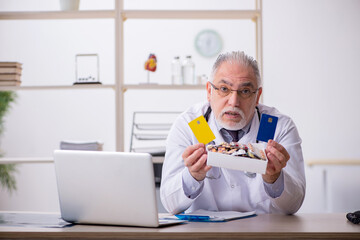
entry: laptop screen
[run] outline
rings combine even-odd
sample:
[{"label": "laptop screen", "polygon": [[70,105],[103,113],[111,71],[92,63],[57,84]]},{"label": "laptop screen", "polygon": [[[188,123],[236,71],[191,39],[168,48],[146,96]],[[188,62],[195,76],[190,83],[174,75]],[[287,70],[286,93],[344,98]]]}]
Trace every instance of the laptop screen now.
[{"label": "laptop screen", "polygon": [[54,155],[55,167],[59,197],[60,207],[62,218],[66,221],[76,223],[121,225],[140,226],[158,226],[158,217],[153,166],[151,155],[146,153],[103,152],[101,151],[87,151],[55,150]]}]

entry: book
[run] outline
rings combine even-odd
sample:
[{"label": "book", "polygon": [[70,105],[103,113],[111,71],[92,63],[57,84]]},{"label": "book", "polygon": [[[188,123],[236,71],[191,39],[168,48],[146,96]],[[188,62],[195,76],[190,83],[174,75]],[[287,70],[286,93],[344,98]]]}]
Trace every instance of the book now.
[{"label": "book", "polygon": [[0,74],[16,74],[21,75],[22,69],[23,68],[13,67],[0,67]]},{"label": "book", "polygon": [[97,141],[90,142],[72,141],[61,141],[60,144],[60,149],[63,150],[81,150],[98,151],[102,151],[103,143],[101,143]]},{"label": "book", "polygon": [[13,80],[0,80],[0,86],[19,86],[21,85],[21,81]]},{"label": "book", "polygon": [[21,77],[20,75],[16,74],[7,74],[1,73],[0,76],[0,81],[6,80],[5,81],[13,80],[20,81]]},{"label": "book", "polygon": [[14,67],[21,68],[22,66],[22,64],[18,62],[0,62],[0,68],[3,67]]},{"label": "book", "polygon": [[193,212],[184,214],[180,214],[174,215],[178,218],[182,220],[194,221],[207,222],[222,222],[237,219],[246,218],[256,216],[256,215],[255,211],[246,212],[230,211],[212,211],[200,209]]}]

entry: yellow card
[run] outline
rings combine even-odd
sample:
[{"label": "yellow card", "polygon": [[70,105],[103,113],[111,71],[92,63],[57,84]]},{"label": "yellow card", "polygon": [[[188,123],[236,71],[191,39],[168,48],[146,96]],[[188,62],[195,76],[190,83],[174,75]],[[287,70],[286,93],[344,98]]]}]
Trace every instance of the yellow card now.
[{"label": "yellow card", "polygon": [[203,115],[201,115],[201,116],[195,119],[188,123],[195,136],[200,143],[202,143],[207,144],[215,139],[215,135],[214,134],[210,128],[208,124]]}]

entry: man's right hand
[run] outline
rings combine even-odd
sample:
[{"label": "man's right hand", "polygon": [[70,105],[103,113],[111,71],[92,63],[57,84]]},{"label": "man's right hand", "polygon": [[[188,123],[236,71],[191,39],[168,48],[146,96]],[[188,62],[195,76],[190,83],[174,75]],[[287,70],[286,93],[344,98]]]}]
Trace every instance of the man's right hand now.
[{"label": "man's right hand", "polygon": [[190,174],[198,181],[202,181],[205,177],[207,172],[212,168],[206,164],[207,158],[207,154],[204,143],[197,143],[199,144],[192,145],[186,148],[182,156],[185,165],[189,170]]}]

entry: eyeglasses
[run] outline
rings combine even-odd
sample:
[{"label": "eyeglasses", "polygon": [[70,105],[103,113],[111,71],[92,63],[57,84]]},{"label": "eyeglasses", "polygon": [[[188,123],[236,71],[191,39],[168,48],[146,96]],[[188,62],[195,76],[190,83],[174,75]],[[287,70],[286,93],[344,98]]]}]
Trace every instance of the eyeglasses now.
[{"label": "eyeglasses", "polygon": [[227,87],[227,85],[220,85],[220,87],[216,87],[213,83],[209,82],[211,85],[218,93],[221,97],[225,97],[229,95],[232,92],[236,92],[241,98],[246,99],[252,96],[252,94],[254,94],[260,89],[256,89],[255,91],[250,90],[252,89],[246,88],[237,90],[233,90]]}]

